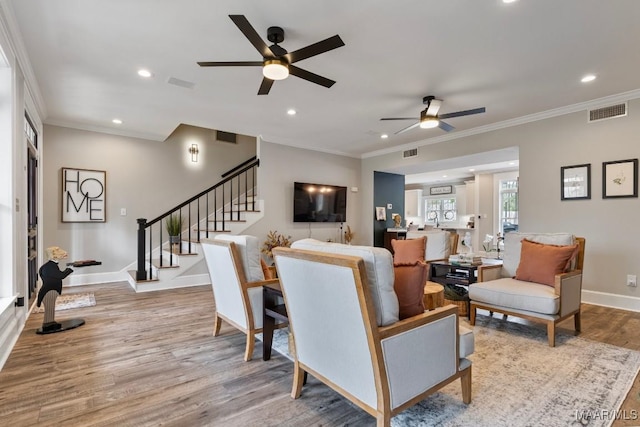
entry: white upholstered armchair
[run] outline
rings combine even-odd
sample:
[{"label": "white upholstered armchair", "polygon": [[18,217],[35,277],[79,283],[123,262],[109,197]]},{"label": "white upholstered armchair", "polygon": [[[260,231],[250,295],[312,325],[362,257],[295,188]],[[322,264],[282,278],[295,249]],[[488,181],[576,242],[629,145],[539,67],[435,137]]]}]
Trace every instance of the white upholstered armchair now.
[{"label": "white upholstered armchair", "polygon": [[215,303],[214,337],[219,335],[222,319],[247,335],[244,361],[252,359],[256,333],[262,332],[263,314],[262,285],[269,283],[276,283],[277,279],[265,281],[260,261],[259,240],[254,236],[219,235],[213,240],[205,239],[201,241],[212,284]]},{"label": "white upholstered armchair", "polygon": [[292,397],[297,398],[301,395],[304,372],[309,373],[376,418],[378,426],[389,426],[392,416],[413,405],[452,381],[461,378],[464,403],[471,401],[471,362],[464,357],[473,352],[473,335],[469,334],[460,342],[458,324],[457,308],[452,305],[419,314],[403,320],[398,320],[398,302],[393,290],[393,267],[391,255],[386,249],[310,242],[295,243],[291,248],[277,248],[273,251],[295,342],[295,364]]},{"label": "white upholstered armchair", "polygon": [[505,235],[504,264],[480,268],[479,282],[469,287],[470,307],[470,324],[475,325],[477,308],[546,323],[549,347],[555,346],[555,328],[557,323],[573,316],[575,331],[579,334],[581,327],[580,317],[581,303],[582,274],[585,244],[585,239],[566,233],[533,233],[511,232]]}]

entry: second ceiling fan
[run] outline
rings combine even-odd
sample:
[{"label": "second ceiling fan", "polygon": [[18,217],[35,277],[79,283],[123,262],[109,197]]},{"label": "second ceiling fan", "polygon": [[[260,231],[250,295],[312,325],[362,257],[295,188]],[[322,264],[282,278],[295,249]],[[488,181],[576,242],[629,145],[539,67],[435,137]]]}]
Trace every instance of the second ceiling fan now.
[{"label": "second ceiling fan", "polygon": [[329,88],[336,82],[295,66],[293,63],[318,55],[345,45],[339,35],[334,36],[294,51],[289,52],[278,44],[284,40],[284,30],[280,27],[269,27],[267,31],[267,39],[274,44],[268,47],[244,15],[228,15],[245,36],[263,57],[263,61],[237,61],[215,62],[197,62],[202,67],[237,66],[263,66],[263,79],[257,95],[264,95],[268,94],[275,80],[285,79],[290,74],[319,85]]},{"label": "second ceiling fan", "polygon": [[[417,122],[396,132],[395,135],[400,134],[419,126],[422,128],[433,128],[438,127],[447,132],[449,132],[456,128],[444,122],[440,119],[445,119],[483,113],[486,111],[484,107],[449,113],[441,114],[439,115],[438,113],[443,101],[432,96],[427,96],[423,98],[423,103],[427,106],[420,114],[420,116]],[[381,118],[380,120],[386,121],[391,120],[416,120],[415,116],[410,118],[402,117],[404,118]]]}]

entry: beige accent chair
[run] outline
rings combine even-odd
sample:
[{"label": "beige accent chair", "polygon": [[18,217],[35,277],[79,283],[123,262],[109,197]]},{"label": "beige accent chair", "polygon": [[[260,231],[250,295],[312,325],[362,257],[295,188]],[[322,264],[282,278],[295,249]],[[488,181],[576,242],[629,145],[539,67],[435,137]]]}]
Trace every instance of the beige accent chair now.
[{"label": "beige accent chair", "polygon": [[461,378],[463,402],[471,402],[471,362],[465,357],[473,352],[473,333],[459,333],[457,307],[449,305],[398,321],[398,301],[393,289],[393,264],[391,253],[383,248],[333,244],[305,239],[292,244],[292,248],[275,248],[273,251],[289,317],[289,325],[295,341],[295,361],[292,397],[297,398],[301,396],[304,374],[309,373],[376,418],[378,426],[389,426],[391,417],[418,402],[454,380]]},{"label": "beige accent chair", "polygon": [[216,309],[213,335],[218,337],[222,320],[246,334],[246,346],[244,360],[248,361],[252,358],[255,342],[255,334],[262,332],[263,314],[263,304],[262,285],[269,283],[278,283],[277,279],[265,281],[260,261],[259,241],[256,236],[217,235],[214,240],[203,239],[201,243],[211,280]]},{"label": "beige accent chair", "polygon": [[[544,321],[547,325],[548,343],[550,347],[555,347],[555,328],[557,323],[573,316],[576,334],[580,332],[580,320],[582,273],[584,257],[585,239],[565,233],[532,233],[510,232],[505,235],[503,265],[482,266],[479,270],[479,282],[469,286],[470,308],[470,324],[475,325],[477,308],[514,316],[534,321]],[[521,241],[525,238],[534,242],[557,245],[570,245],[579,244],[579,251],[569,271],[555,276],[555,287],[514,279],[520,260]]]}]

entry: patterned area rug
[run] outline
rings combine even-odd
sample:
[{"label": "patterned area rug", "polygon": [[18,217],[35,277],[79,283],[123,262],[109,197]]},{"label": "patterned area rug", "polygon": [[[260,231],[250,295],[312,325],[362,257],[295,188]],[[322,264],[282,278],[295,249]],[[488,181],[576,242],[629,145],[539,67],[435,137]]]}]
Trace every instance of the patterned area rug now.
[{"label": "patterned area rug", "polygon": [[[94,293],[78,293],[66,294],[62,293],[64,294],[58,296],[56,300],[56,304],[55,311],[59,311],[71,309],[91,306],[95,306],[96,304]],[[34,309],[34,313],[44,313],[44,305],[39,306]]]},{"label": "patterned area rug", "polygon": [[[392,426],[485,426],[489,427],[546,426],[607,426],[611,424],[614,411],[619,409],[640,369],[640,352],[591,341],[571,335],[557,333],[555,349],[548,347],[545,325],[527,326],[493,317],[478,315],[475,330],[475,352],[470,358],[473,363],[471,405],[462,403],[460,380],[455,381],[419,403],[392,418]],[[275,331],[273,349],[288,357],[287,329]]]}]

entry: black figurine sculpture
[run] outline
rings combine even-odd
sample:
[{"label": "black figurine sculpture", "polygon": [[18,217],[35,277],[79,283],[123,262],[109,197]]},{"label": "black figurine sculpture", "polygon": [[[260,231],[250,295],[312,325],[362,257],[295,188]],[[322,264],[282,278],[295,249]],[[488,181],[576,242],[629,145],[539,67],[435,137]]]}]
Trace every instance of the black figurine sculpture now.
[{"label": "black figurine sculpture", "polygon": [[63,271],[60,270],[58,264],[60,260],[67,258],[68,253],[59,247],[55,246],[46,249],[48,261],[40,267],[39,271],[43,284],[38,294],[37,303],[37,307],[44,303],[45,311],[42,328],[39,328],[35,333],[42,334],[53,333],[75,328],[84,324],[84,320],[80,319],[73,319],[61,322],[55,322],[55,306],[57,298],[62,293],[62,280],[74,271],[70,268],[67,268]]}]

